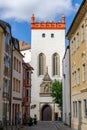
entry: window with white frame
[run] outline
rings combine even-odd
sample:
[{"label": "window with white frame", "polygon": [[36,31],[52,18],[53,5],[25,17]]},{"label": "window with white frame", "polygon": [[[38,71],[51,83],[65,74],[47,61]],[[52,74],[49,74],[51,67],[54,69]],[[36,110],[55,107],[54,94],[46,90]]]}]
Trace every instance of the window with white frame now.
[{"label": "window with white frame", "polygon": [[74,73],[72,73],[72,88],[74,85]]},{"label": "window with white frame", "polygon": [[74,45],[73,40],[71,46],[72,44],[72,55],[74,51]]},{"label": "window with white frame", "polygon": [[74,71],[74,80],[73,83],[74,81],[74,86],[76,86],[76,71]]},{"label": "window with white frame", "polygon": [[76,50],[76,38],[74,38],[73,42],[74,42],[73,46],[74,50],[74,54]]},{"label": "window with white frame", "polygon": [[77,117],[77,101],[75,101],[75,117]]},{"label": "window with white frame", "polygon": [[87,99],[84,99],[84,116],[87,117]]},{"label": "window with white frame", "polygon": [[82,26],[82,42],[84,39],[84,23]]},{"label": "window with white frame", "polygon": [[73,117],[75,117],[75,102],[73,100]]},{"label": "window with white frame", "polygon": [[80,41],[79,36],[79,31],[77,34],[77,41],[76,39],[77,43],[77,49],[80,45]]},{"label": "window with white frame", "polygon": [[83,64],[83,81],[87,80],[86,79],[86,66],[87,65]]},{"label": "window with white frame", "polygon": [[80,68],[78,68],[77,73],[77,84],[80,84]]}]

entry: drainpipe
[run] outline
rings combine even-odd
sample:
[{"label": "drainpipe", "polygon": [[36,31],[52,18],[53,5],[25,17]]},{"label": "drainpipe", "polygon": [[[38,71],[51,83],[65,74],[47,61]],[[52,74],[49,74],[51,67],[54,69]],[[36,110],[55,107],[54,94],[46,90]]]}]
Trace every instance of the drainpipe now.
[{"label": "drainpipe", "polygon": [[70,38],[69,41],[69,69],[70,81],[70,85],[69,83],[70,87],[70,113],[69,114],[70,126],[71,128],[71,124],[72,112],[72,107],[71,102],[72,104],[71,98],[72,100],[71,95],[72,97],[71,92],[71,61],[70,52],[71,54],[70,47]]}]

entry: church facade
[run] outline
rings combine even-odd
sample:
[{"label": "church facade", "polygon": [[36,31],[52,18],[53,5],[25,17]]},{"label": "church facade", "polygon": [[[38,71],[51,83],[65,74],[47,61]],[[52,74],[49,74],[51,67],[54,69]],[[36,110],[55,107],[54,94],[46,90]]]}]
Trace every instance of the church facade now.
[{"label": "church facade", "polygon": [[32,75],[32,79],[31,98],[31,105],[30,114],[33,118],[35,114],[36,116],[37,114],[37,119],[47,121],[47,120],[52,121],[50,120],[55,120],[55,117],[60,117],[61,115],[60,109],[58,108],[56,104],[55,105],[52,98],[50,95],[50,88],[52,80],[56,80],[54,79],[61,80],[62,78],[62,60],[64,55],[65,47],[65,29],[66,27],[65,22],[65,18],[63,15],[61,22],[57,22],[57,23],[53,21],[51,22],[37,22],[35,19],[35,17],[33,13],[31,20],[31,64],[34,69],[34,71]]}]

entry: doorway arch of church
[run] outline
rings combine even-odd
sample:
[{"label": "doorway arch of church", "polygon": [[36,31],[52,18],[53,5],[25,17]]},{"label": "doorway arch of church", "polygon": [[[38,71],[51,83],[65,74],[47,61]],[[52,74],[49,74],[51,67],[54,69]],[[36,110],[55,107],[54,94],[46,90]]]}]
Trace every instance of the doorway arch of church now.
[{"label": "doorway arch of church", "polygon": [[52,121],[52,110],[50,105],[47,104],[43,106],[41,112],[41,118],[42,116],[41,120],[44,121]]}]

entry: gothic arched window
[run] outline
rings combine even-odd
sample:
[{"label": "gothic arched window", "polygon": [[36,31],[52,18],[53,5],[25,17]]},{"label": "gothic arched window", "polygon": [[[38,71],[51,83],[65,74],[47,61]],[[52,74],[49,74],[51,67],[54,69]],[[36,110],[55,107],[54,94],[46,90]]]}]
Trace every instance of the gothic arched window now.
[{"label": "gothic arched window", "polygon": [[44,73],[45,69],[45,63],[46,59],[45,61],[45,55],[42,53],[40,53],[39,56],[39,75],[44,75],[45,71]]},{"label": "gothic arched window", "polygon": [[58,54],[56,53],[54,53],[52,58],[53,66],[53,75],[60,75],[60,59]]}]

